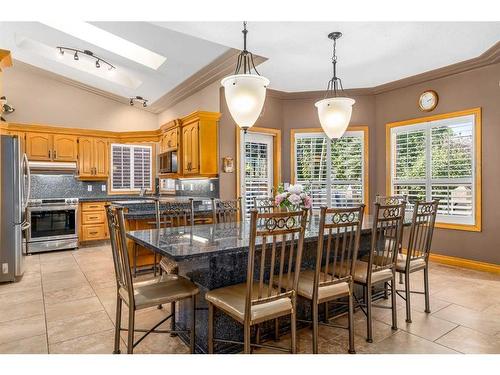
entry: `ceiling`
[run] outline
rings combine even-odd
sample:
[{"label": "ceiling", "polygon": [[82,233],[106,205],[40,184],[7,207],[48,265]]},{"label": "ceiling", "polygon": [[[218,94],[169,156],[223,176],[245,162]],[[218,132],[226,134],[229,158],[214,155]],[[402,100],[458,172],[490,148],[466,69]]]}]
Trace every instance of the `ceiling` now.
[{"label": "ceiling", "polygon": [[[337,42],[338,72],[346,88],[359,88],[376,86],[477,57],[500,40],[500,22],[248,22],[248,50],[267,59],[258,68],[261,74],[269,78],[273,89],[289,92],[323,90],[331,76],[332,43],[326,36],[332,31],[342,31],[343,37]],[[81,83],[124,98],[141,95],[153,103],[233,48],[242,48],[242,24],[238,22],[91,22],[93,26],[154,52],[166,59],[157,69],[148,67],[101,46],[100,40],[89,42],[85,34],[79,38],[39,22],[0,22],[0,47],[11,50],[16,59]],[[105,69],[96,69],[85,56],[74,62],[71,55],[59,56],[55,48],[59,45],[80,49],[88,49],[117,66],[115,71],[110,72]]]},{"label": "ceiling", "polygon": [[[124,98],[129,98],[138,95],[148,99],[151,104],[198,71],[229,50],[231,48],[145,22],[92,22],[91,24],[167,58],[156,70],[119,55],[101,47],[70,35],[38,22],[0,22],[0,47],[11,51],[15,59]],[[79,61],[74,61],[72,55],[67,53],[61,58],[55,46],[64,46],[82,50],[88,49],[117,67],[111,71],[102,67],[96,70],[94,61],[81,55]]]},{"label": "ceiling", "polygon": [[[338,75],[342,80],[345,88],[369,88],[473,58],[481,54],[500,40],[500,22],[248,22],[248,50],[269,59],[258,67],[260,73],[270,79],[270,88],[289,92],[302,91],[323,90],[332,75],[332,41],[326,37],[331,31],[340,31],[344,34],[337,43]],[[234,22],[161,22],[155,24],[162,27],[203,38],[210,41],[235,48],[242,48],[242,23]]]}]

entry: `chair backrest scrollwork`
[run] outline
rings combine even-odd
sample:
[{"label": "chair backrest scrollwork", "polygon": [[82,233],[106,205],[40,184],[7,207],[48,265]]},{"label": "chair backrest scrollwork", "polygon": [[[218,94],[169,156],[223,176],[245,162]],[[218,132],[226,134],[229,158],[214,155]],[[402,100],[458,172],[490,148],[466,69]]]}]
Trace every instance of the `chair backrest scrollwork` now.
[{"label": "chair backrest scrollwork", "polygon": [[[250,236],[247,271],[247,290],[245,308],[246,316],[250,316],[251,306],[273,301],[281,298],[290,297],[295,301],[295,291],[297,287],[301,263],[306,221],[306,211],[261,213],[254,209],[250,213]],[[256,295],[253,288],[257,288]]]}]

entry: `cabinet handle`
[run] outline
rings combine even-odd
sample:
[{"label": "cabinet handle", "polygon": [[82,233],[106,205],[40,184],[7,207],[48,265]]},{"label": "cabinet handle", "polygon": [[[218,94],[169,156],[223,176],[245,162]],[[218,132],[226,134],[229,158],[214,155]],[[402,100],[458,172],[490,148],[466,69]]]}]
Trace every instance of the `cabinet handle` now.
[{"label": "cabinet handle", "polygon": [[89,232],[89,234],[96,234],[99,232],[94,231],[93,232]]},{"label": "cabinet handle", "polygon": [[48,154],[49,160],[51,157],[51,149],[50,151],[49,149]]},{"label": "cabinet handle", "polygon": [[93,216],[91,217],[88,218],[90,219],[97,219],[100,217]]},{"label": "cabinet handle", "polygon": [[53,150],[53,157],[55,160],[56,156],[56,150]]}]

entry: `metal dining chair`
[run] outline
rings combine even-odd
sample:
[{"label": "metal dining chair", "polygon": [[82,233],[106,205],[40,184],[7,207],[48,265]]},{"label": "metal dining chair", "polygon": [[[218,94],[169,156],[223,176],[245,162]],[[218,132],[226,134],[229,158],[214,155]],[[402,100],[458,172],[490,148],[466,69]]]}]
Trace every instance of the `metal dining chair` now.
[{"label": "metal dining chair", "polygon": [[[156,227],[157,229],[178,227],[185,227],[194,223],[194,205],[192,197],[188,202],[162,202],[158,199],[155,203],[155,209]],[[160,273],[163,272],[177,274],[178,272],[178,267],[176,263],[169,258],[163,256],[160,260]],[[155,258],[155,265],[156,263],[156,256]]]},{"label": "metal dining chair", "polygon": [[[321,208],[315,268],[301,271],[297,288],[297,294],[311,302],[313,335],[313,353],[318,354],[318,333],[320,324],[335,327],[349,329],[349,353],[355,353],[354,343],[353,296],[353,275],[356,265],[365,205],[353,208]],[[348,298],[348,327],[328,323],[328,302],[337,302],[340,298]],[[323,305],[325,313],[325,322],[319,323],[319,305]]]},{"label": "metal dining chair", "polygon": [[[396,270],[400,275],[404,275],[405,283],[404,297],[399,293],[403,290],[397,290],[398,294],[405,300],[406,308],[406,322],[411,323],[411,293],[425,294],[425,312],[430,314],[429,289],[429,269],[428,264],[439,200],[435,200],[430,202],[418,201],[415,203],[408,243],[408,247],[404,249],[402,254],[398,254],[396,265]],[[410,290],[410,274],[423,270],[424,274],[424,292]]]},{"label": "metal dining chair", "polygon": [[[198,287],[189,280],[177,275],[164,275],[142,282],[133,282],[132,274],[129,261],[123,211],[123,207],[114,205],[106,205],[106,209],[117,287],[117,296],[115,330],[114,354],[120,354],[120,331],[127,331],[127,353],[132,354],[135,347],[151,333],[189,333],[191,354],[195,349],[195,321],[196,297],[199,293]],[[136,311],[167,303],[171,303],[187,299],[191,299],[191,319],[190,328],[185,330],[161,330],[157,328],[169,319],[175,319],[173,312],[148,330],[135,328],[135,315]],[[128,307],[128,329],[121,328],[122,303]],[[145,332],[138,340],[134,342],[134,332]]]},{"label": "metal dining chair", "polygon": [[239,221],[242,217],[242,197],[237,198],[232,200],[222,200],[214,198],[211,198],[212,202],[212,217],[213,223],[230,223]]},{"label": "metal dining chair", "polygon": [[253,197],[254,208],[257,209],[259,213],[267,213],[272,212],[276,208],[275,199],[272,197],[261,196],[263,197]]},{"label": "metal dining chair", "polygon": [[[396,262],[402,240],[403,226],[406,203],[383,205],[377,202],[374,209],[372,230],[371,247],[368,255],[356,262],[354,270],[354,283],[363,287],[363,303],[356,299],[357,304],[362,310],[367,317],[367,342],[373,342],[372,318],[372,307],[385,308],[390,308],[392,311],[392,329],[397,330],[397,313],[395,281],[396,267]],[[390,281],[391,293],[391,306],[375,305],[372,302],[373,286],[379,284],[386,285]]]},{"label": "metal dining chair", "polygon": [[[244,338],[243,345],[245,354],[250,353],[252,347],[260,347],[296,353],[296,293],[301,263],[305,229],[305,211],[291,212],[259,213],[255,209],[251,211],[250,234],[246,282],[213,290],[207,292],[205,297],[208,305],[208,353],[214,353],[214,343],[229,341],[215,337],[214,326],[214,316],[215,310],[219,310],[232,318],[243,326]],[[259,338],[255,343],[251,343],[251,335],[252,327],[257,327],[261,323],[286,316],[290,316],[291,336],[291,344],[289,350],[277,346],[261,344]]]}]

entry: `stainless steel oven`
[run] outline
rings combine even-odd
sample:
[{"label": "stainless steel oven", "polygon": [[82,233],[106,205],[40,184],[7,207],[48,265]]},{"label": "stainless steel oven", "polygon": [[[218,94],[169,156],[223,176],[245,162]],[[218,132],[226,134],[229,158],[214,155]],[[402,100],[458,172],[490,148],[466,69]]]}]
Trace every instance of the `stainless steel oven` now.
[{"label": "stainless steel oven", "polygon": [[29,201],[27,212],[27,218],[30,225],[27,235],[27,249],[28,253],[77,248],[78,246],[78,198],[63,198],[61,199],[34,199]]}]

